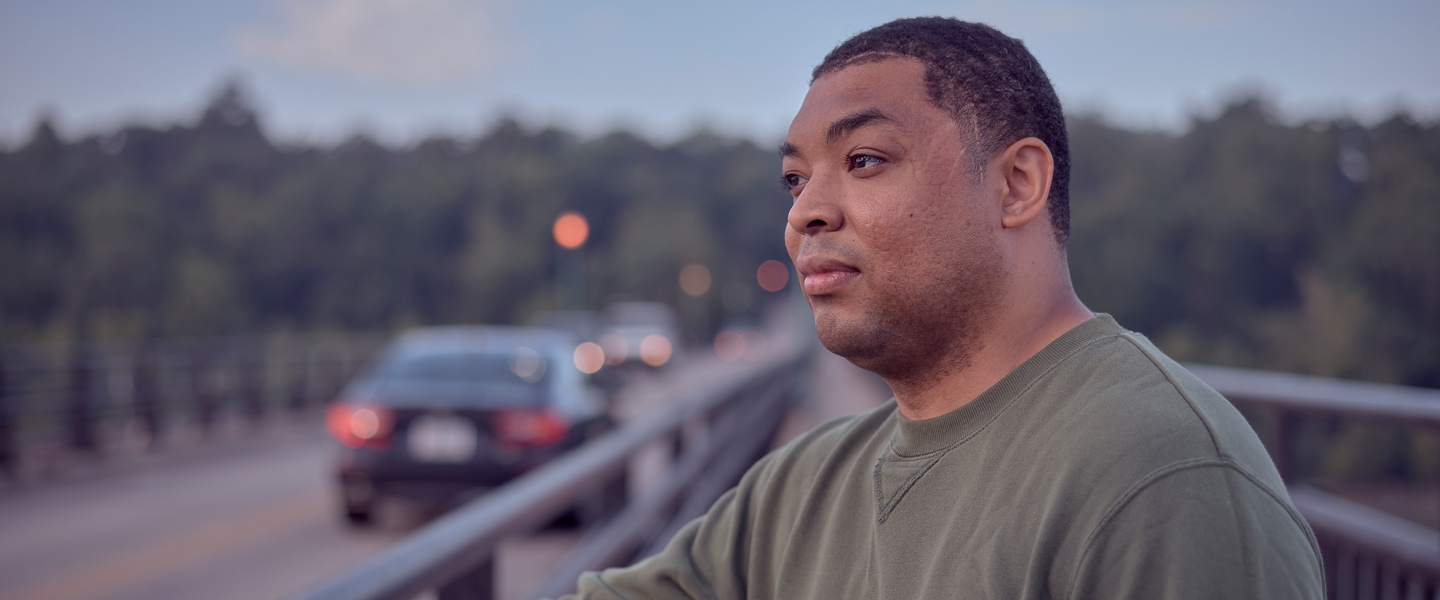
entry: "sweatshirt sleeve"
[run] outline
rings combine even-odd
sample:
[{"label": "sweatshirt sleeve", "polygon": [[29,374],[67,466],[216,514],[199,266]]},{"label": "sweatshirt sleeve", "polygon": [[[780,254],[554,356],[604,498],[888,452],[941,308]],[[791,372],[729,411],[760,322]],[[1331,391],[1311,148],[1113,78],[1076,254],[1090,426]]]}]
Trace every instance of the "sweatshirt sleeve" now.
[{"label": "sweatshirt sleeve", "polygon": [[1324,583],[1318,548],[1306,524],[1290,504],[1225,460],[1172,465],[1146,479],[1118,501],[1090,535],[1076,569],[1070,599],[1190,599],[1211,598],[1324,599]]}]

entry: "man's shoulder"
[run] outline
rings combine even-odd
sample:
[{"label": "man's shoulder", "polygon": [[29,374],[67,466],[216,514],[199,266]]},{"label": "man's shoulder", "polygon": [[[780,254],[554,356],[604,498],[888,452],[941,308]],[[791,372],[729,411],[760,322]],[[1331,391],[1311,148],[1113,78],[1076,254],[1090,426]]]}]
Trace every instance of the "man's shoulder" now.
[{"label": "man's shoulder", "polygon": [[1275,490],[1283,487],[1261,443],[1246,420],[1224,397],[1169,357],[1139,333],[1124,330],[1099,339],[1059,363],[1050,377],[1038,383],[1034,395],[1052,416],[1050,422],[1066,424],[1060,440],[1074,456],[1094,458],[1104,456],[1117,461],[1106,468],[1128,464],[1138,476],[1176,464],[1213,460],[1232,463]]},{"label": "man's shoulder", "polygon": [[[1313,538],[1291,502],[1267,452],[1247,421],[1224,397],[1137,332],[1118,330],[1096,338],[1061,361],[1027,393],[1031,407],[1016,417],[1031,426],[1032,440],[1052,476],[1045,478],[1072,507],[1085,540],[1078,556],[1103,557],[1092,562],[1101,574],[1133,567],[1146,571],[1150,554],[1202,552],[1198,539],[1218,540],[1209,551],[1223,553],[1238,548],[1287,547],[1287,565],[1310,570],[1314,565]],[[1083,579],[1080,589],[1100,581],[1165,581],[1139,572]],[[1191,540],[1172,548],[1172,538]],[[1116,559],[1127,548],[1135,555]],[[1078,584],[1054,582],[1062,587]]]}]

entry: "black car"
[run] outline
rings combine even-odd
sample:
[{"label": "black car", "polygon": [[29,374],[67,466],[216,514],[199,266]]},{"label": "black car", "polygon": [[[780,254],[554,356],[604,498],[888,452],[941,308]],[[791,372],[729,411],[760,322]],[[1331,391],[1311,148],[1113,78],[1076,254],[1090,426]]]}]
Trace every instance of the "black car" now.
[{"label": "black car", "polygon": [[327,429],[345,447],[338,465],[346,518],[353,524],[368,523],[377,499],[391,495],[442,502],[468,491],[498,486],[611,428],[601,394],[591,388],[574,364],[575,340],[566,332],[537,328],[466,326],[414,329],[391,344],[370,367],[349,384],[326,414]]}]

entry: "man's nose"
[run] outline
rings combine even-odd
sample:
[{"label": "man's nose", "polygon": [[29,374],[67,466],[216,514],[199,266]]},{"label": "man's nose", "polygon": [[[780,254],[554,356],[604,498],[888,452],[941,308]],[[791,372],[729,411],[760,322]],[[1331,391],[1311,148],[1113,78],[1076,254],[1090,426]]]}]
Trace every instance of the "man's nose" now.
[{"label": "man's nose", "polygon": [[788,224],[793,231],[803,234],[815,234],[824,231],[835,231],[844,225],[844,214],[841,206],[839,193],[824,182],[813,179],[808,182],[794,202],[788,214]]}]

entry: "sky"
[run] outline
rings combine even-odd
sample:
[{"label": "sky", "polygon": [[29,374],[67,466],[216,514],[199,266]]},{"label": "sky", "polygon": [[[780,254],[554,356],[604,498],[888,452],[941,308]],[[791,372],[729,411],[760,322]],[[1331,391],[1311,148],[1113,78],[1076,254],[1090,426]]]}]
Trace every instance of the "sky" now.
[{"label": "sky", "polygon": [[5,0],[0,5],[0,146],[24,142],[40,114],[49,114],[65,137],[90,135],[132,123],[159,125],[191,120],[226,81],[238,80],[254,101],[268,134],[290,142],[329,144],[362,133],[392,144],[407,144],[434,134],[476,135],[504,116],[537,126],[554,124],[592,135],[624,127],[663,142],[705,128],[762,142],[778,142],[806,92],[809,72],[828,50],[854,33],[900,16],[941,15],[988,23],[1024,41],[1047,70],[1068,111],[1098,112],[1120,126],[1181,130],[1240,94],[1262,91],[1291,121],[1346,116],[1372,122],[1403,108],[1422,120],[1440,119],[1440,3],[1433,0],[1378,0],[1366,3],[1325,0],[1227,0],[1002,2],[856,1],[609,2],[486,0]]}]

